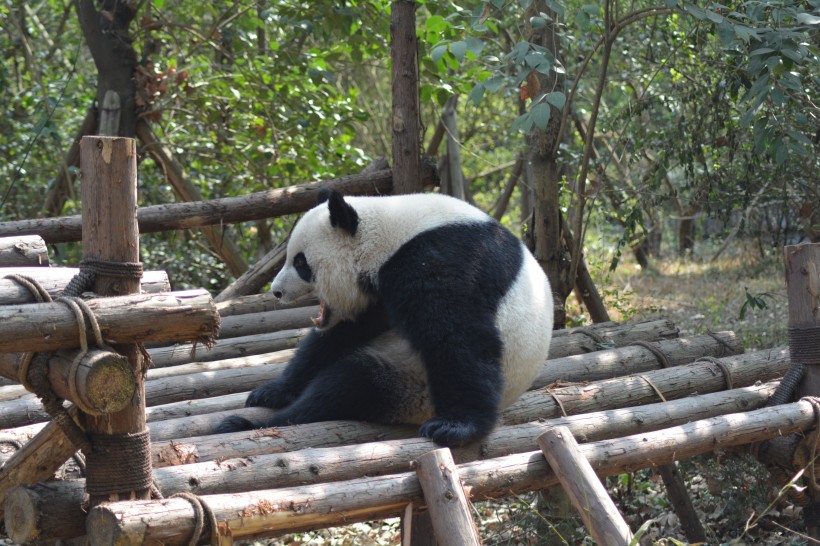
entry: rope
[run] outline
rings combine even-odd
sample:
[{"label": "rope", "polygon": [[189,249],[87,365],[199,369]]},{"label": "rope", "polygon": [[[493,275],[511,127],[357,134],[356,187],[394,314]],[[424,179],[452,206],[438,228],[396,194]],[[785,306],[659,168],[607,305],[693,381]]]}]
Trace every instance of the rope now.
[{"label": "rope", "polygon": [[727,355],[722,353],[720,356],[725,356],[732,355],[737,353],[737,349],[724,340],[719,337],[716,333],[709,331],[705,334],[711,337],[715,340],[728,351]]},{"label": "rope", "polygon": [[726,384],[727,390],[733,390],[733,377],[730,368],[723,362],[719,359],[711,356],[704,356],[697,359],[694,363],[701,362],[708,362],[714,364],[719,367],[723,374]]},{"label": "rope", "polygon": [[202,497],[189,492],[182,492],[172,495],[172,498],[177,497],[188,501],[194,509],[195,519],[195,526],[194,531],[189,542],[189,546],[197,546],[205,528],[206,516],[210,532],[210,544],[214,545],[218,544],[218,524],[215,516],[212,510]]},{"label": "rope", "polygon": [[150,438],[148,430],[138,433],[109,435],[104,433],[91,435],[92,449],[86,453],[87,463],[87,474],[86,489],[90,495],[106,496],[110,494],[125,491],[141,491],[150,489],[152,484]]},{"label": "rope", "polygon": [[581,334],[593,340],[595,344],[595,349],[602,349],[611,348],[615,346],[614,342],[610,342],[599,334],[593,330],[586,327],[576,327],[570,334]]},{"label": "rope", "polygon": [[792,360],[791,365],[782,379],[775,391],[766,403],[765,407],[769,407],[789,403],[792,399],[797,387],[800,383],[805,372],[805,368],[803,364]]},{"label": "rope", "polygon": [[797,362],[808,365],[820,365],[820,327],[815,326],[813,327],[801,328],[793,327],[789,328],[789,343],[790,357],[793,362]]},{"label": "rope", "polygon": [[4,278],[12,280],[16,282],[29,290],[29,292],[34,296],[36,303],[51,302],[51,296],[42,286],[37,280],[29,276],[16,274],[8,274]]},{"label": "rope", "polygon": [[644,380],[653,390],[663,402],[667,402],[667,401],[663,394],[660,390],[646,375],[641,374],[637,376]]},{"label": "rope", "polygon": [[630,346],[638,346],[646,349],[652,353],[656,358],[662,368],[667,368],[671,367],[671,364],[666,354],[665,354],[655,345],[651,343],[644,341],[637,340],[630,344]]}]

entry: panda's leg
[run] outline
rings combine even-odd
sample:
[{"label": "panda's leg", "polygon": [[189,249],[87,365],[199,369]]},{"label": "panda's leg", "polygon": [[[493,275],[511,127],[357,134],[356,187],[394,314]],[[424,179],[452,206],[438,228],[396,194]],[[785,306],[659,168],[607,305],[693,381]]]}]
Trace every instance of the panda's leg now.
[{"label": "panda's leg", "polygon": [[312,379],[301,393],[291,404],[279,411],[269,420],[259,425],[263,427],[291,425],[334,420],[384,421],[386,416],[390,415],[397,395],[398,377],[395,372],[374,356],[360,351],[352,354],[325,367]]},{"label": "panda's leg", "polygon": [[354,321],[344,321],[327,330],[322,331],[312,330],[305,339],[301,341],[296,352],[280,376],[253,390],[246,401],[246,406],[259,406],[279,409],[288,406],[304,391],[322,369],[351,353],[388,328],[383,309],[374,305]]},{"label": "panda's leg", "polygon": [[420,427],[420,434],[443,446],[458,446],[477,440],[486,435],[493,429],[497,422],[500,401],[504,386],[501,364],[501,343],[497,332],[491,328],[486,331],[477,328],[439,337],[430,331],[419,348],[425,367],[430,391],[436,415]]}]

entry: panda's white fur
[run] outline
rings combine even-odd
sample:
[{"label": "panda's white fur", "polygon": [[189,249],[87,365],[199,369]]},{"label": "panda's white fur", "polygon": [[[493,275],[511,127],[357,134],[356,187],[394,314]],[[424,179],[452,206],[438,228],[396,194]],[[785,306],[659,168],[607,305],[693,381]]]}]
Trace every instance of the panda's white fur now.
[{"label": "panda's white fur", "polygon": [[[300,347],[283,376],[255,390],[247,403],[283,409],[267,426],[310,421],[357,418],[391,422],[424,423],[420,432],[445,445],[465,443],[489,432],[500,408],[508,406],[531,385],[541,365],[547,359],[553,323],[552,293],[545,275],[531,254],[499,224],[477,208],[453,198],[437,194],[344,198],[331,192],[328,199],[304,215],[291,233],[285,265],[270,288],[285,303],[310,295],[320,298],[324,314],[313,333]],[[233,421],[234,428],[245,428],[249,424]]]}]

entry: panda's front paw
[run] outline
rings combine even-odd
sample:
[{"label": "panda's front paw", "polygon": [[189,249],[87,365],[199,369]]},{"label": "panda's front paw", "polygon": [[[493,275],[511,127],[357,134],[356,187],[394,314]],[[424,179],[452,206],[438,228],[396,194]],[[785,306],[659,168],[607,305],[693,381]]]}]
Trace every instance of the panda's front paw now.
[{"label": "panda's front paw", "polygon": [[256,428],[250,420],[236,415],[225,418],[217,427],[216,433],[220,434],[225,433],[237,432],[251,430]]},{"label": "panda's front paw", "polygon": [[454,447],[461,446],[479,439],[485,434],[475,424],[468,421],[452,420],[439,417],[434,417],[421,425],[419,432],[421,436],[426,437],[432,440],[437,444],[446,447]]},{"label": "panda's front paw", "polygon": [[293,392],[284,382],[277,380],[272,380],[253,390],[248,397],[245,404],[246,407],[265,407],[273,409],[281,409],[292,403],[296,397]]}]

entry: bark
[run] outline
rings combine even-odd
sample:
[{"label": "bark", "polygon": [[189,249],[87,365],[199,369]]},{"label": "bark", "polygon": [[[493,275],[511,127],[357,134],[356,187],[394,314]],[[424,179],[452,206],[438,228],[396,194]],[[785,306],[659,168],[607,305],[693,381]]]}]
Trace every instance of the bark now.
[{"label": "bark", "polygon": [[589,462],[581,452],[580,447],[569,429],[565,427],[553,427],[538,437],[539,446],[552,471],[556,475],[564,490],[568,495],[573,506],[597,543],[615,546],[628,546],[634,536]]},{"label": "bark", "polygon": [[[281,216],[305,211],[315,206],[317,191],[324,186],[349,195],[391,194],[393,185],[391,169],[371,173],[348,176],[234,197],[229,197],[207,201],[150,206],[141,208],[137,211],[140,233],[145,233],[196,228],[211,225],[227,224]],[[74,242],[82,239],[82,219],[77,216],[4,222],[0,222],[0,236],[13,236],[31,234],[39,234],[47,243]]]},{"label": "bark", "polygon": [[[350,436],[350,423],[340,421],[336,443],[366,441],[367,457],[362,457],[363,445],[336,447],[325,423],[282,428],[279,435],[255,435],[258,440],[270,440],[267,453],[256,456],[229,455],[206,462],[197,462],[182,443],[173,454],[170,447],[163,452],[171,457],[154,470],[156,483],[166,497],[183,491],[201,495],[247,491],[260,488],[291,487],[313,483],[327,483],[378,475],[393,474],[410,470],[408,462],[437,447],[430,440],[414,437],[414,429],[406,429],[406,440],[380,440],[378,426],[370,435]],[[539,422],[498,428],[480,445],[453,450],[453,457],[461,463],[526,452],[532,449],[532,439],[551,427],[564,426],[587,442],[686,424],[691,421],[760,408],[774,389],[774,383],[639,407],[591,413]],[[54,522],[49,514],[45,514],[43,523],[56,532],[51,538],[67,538],[83,532],[80,504],[67,506],[75,495],[83,492],[83,479],[50,483],[49,501],[61,504],[56,513],[74,509],[74,514]],[[25,502],[40,495],[39,491],[29,491],[26,486],[14,490],[15,494]],[[388,433],[397,428],[385,428]]]},{"label": "bark", "polygon": [[219,337],[221,339],[263,334],[275,331],[311,327],[313,323],[310,319],[318,314],[318,306],[297,308],[269,311],[259,313],[230,316],[221,321]]},{"label": "bark", "polygon": [[47,248],[45,243],[41,237],[35,235],[32,236],[4,237],[0,238],[0,267],[49,266],[49,260]]},{"label": "bark", "polygon": [[112,91],[119,95],[121,108],[117,135],[134,138],[137,118],[135,72],[137,64],[137,56],[133,47],[129,27],[136,14],[139,2],[131,1],[104,0],[98,12],[94,0],[75,0],[75,6],[82,31],[98,72],[98,81],[96,99],[97,104],[103,105],[106,92]]},{"label": "bark", "polygon": [[[528,147],[525,168],[534,192],[533,215],[530,224],[530,248],[549,279],[554,294],[555,312],[555,328],[561,328],[567,324],[565,302],[575,284],[574,275],[570,274],[571,261],[568,248],[564,247],[562,233],[559,187],[561,178],[557,161],[557,153],[561,113],[556,107],[550,106],[550,120],[545,130],[534,127],[528,136]],[[548,49],[557,61],[562,59],[558,26],[558,17],[543,0],[532,3],[527,13],[527,19],[542,12],[549,15],[547,24],[540,28],[530,28],[530,42]],[[533,99],[548,90],[563,88],[564,76],[552,70],[547,76],[534,70],[528,81],[528,90]]]},{"label": "bark", "polygon": [[[211,298],[205,289],[161,294],[139,294],[93,299],[85,301],[97,318],[104,339],[117,343],[138,340],[167,342],[212,339],[219,329],[219,318]],[[73,313],[64,303],[53,302],[37,304],[9,305],[0,307],[0,321],[3,325],[0,335],[0,352],[44,351],[76,348],[79,344],[77,337],[77,323]]]},{"label": "bark", "polygon": [[417,56],[418,40],[416,33],[415,16],[416,3],[411,0],[396,0],[391,3],[391,16],[390,27],[391,35],[392,99],[392,131],[393,135],[392,154],[394,169],[394,190],[396,194],[403,194],[421,192],[423,188],[421,166],[420,120],[418,62]]},{"label": "bark", "polygon": [[439,543],[457,546],[481,545],[481,541],[470,510],[470,506],[466,496],[450,451],[447,447],[430,451],[415,459],[415,468],[432,523],[433,531]]},{"label": "bark", "polygon": [[[51,267],[16,267],[0,269],[0,305],[8,305],[34,303],[35,299],[28,290],[14,281],[2,277],[13,274],[26,276],[34,278],[54,299],[62,295],[63,290],[68,283],[80,270],[75,268]],[[144,271],[141,283],[141,292],[153,294],[170,291],[170,284],[166,271]]]},{"label": "bark", "polygon": [[662,478],[669,500],[681,522],[681,526],[687,539],[691,543],[707,543],[708,539],[687,491],[683,478],[674,463],[666,465],[659,465],[657,469]]},{"label": "bark", "polygon": [[[423,502],[420,485],[412,472],[343,482],[249,492],[204,496],[219,522],[219,534],[237,539],[247,539],[400,515],[408,503]],[[588,459],[600,477],[662,464],[723,448],[747,444],[787,433],[809,430],[816,423],[810,402],[797,403],[708,419],[669,429],[587,444],[581,447],[581,454]],[[114,544],[161,542],[169,545],[186,544],[193,531],[194,519],[193,506],[184,499],[111,503],[94,508],[89,514],[87,528],[90,540]],[[540,452],[530,452],[457,466],[459,474],[474,498],[488,498],[555,486],[559,483]]]},{"label": "bark", "polygon": [[295,348],[298,342],[310,331],[306,328],[277,331],[270,333],[224,339],[220,339],[211,347],[201,344],[179,344],[168,347],[156,348],[147,350],[152,362],[152,369],[188,364],[194,362],[209,362],[263,354]]},{"label": "bark", "polygon": [[[447,184],[442,184],[442,192],[462,200],[467,200],[468,193],[466,188],[462,169],[460,145],[458,140],[459,136],[456,119],[456,110],[458,99],[458,95],[453,95],[448,100],[442,114],[442,121],[447,132],[446,147]],[[443,172],[441,180],[445,179]]]},{"label": "bark", "polygon": [[[151,128],[145,120],[139,120],[136,127],[136,133],[143,145],[146,152],[151,155],[164,172],[178,199],[185,202],[202,202],[201,192],[187,177],[182,166],[175,160],[170,148],[159,141]],[[240,249],[233,237],[220,225],[201,227],[202,232],[215,252],[222,258],[231,274],[235,277],[239,277],[245,273],[248,267]]]}]

